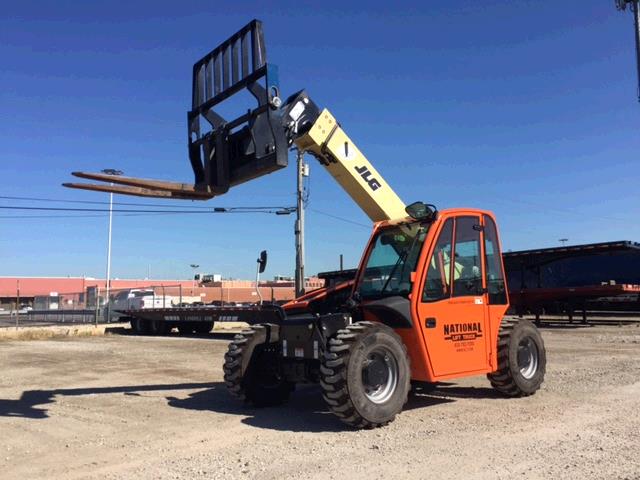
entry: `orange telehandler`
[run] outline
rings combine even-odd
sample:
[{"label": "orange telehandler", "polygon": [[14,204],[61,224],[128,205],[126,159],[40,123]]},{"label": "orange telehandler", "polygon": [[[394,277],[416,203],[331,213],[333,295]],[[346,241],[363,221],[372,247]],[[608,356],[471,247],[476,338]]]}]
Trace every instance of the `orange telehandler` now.
[{"label": "orange telehandler", "polygon": [[[109,182],[117,185],[65,184],[70,187],[135,195],[204,200],[226,192],[230,187],[284,167],[290,146],[314,155],[375,223],[353,282],[307,294],[282,307],[264,305],[235,309],[234,319],[246,319],[251,326],[230,343],[223,367],[225,381],[231,394],[259,406],[285,403],[297,383],[320,383],[325,403],[342,421],[357,428],[370,428],[388,424],[403,408],[412,384],[432,385],[443,380],[486,373],[491,385],[506,396],[521,397],[536,393],[545,377],[546,355],[540,332],[529,321],[504,316],[509,306],[496,220],[491,212],[466,208],[439,210],[420,201],[406,206],[349,138],[329,111],[319,109],[303,90],[281,101],[275,67],[267,63],[261,23],[254,20],[194,65],[192,109],[189,113],[189,154],[195,177],[194,185],[75,172],[75,176]],[[227,122],[213,108],[245,87],[259,104],[237,119]],[[207,318],[230,316],[229,308],[207,309]],[[178,318],[160,310],[154,321]]]}]

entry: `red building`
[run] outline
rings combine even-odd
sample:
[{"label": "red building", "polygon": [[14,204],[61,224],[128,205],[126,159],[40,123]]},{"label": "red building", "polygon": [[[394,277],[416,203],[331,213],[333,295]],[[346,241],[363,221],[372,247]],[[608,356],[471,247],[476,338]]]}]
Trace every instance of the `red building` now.
[{"label": "red building", "polygon": [[[96,302],[91,300],[98,296],[104,297],[106,290],[105,280],[85,277],[0,277],[0,305],[12,306],[17,303],[33,306],[35,301],[44,297],[50,298],[68,308],[77,308]],[[202,285],[192,280],[137,280],[129,280],[111,279],[110,295],[126,289],[141,288],[152,289],[158,294],[171,296],[175,304],[181,301],[188,303],[199,300],[208,303],[213,301],[226,303],[237,302],[255,302],[259,298],[255,288],[255,282],[246,280],[223,280]],[[282,302],[294,298],[294,283],[285,281],[260,281],[260,293],[265,300]],[[312,277],[305,281],[307,291],[324,286],[324,280]]]}]

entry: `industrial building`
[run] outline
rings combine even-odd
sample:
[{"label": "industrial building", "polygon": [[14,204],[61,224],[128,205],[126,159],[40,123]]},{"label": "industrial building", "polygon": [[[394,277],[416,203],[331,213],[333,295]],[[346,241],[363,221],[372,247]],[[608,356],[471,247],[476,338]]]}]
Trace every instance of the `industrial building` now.
[{"label": "industrial building", "polygon": [[[83,308],[96,305],[95,297],[105,297],[106,287],[106,280],[87,277],[0,277],[0,308],[11,309],[17,304],[42,309],[63,308],[68,309]],[[158,294],[171,296],[175,303],[190,303],[197,301],[208,303],[254,303],[258,298],[254,281],[244,280],[218,280],[204,283],[196,280],[120,279],[112,279],[110,283],[110,296],[126,289],[152,289]],[[281,302],[294,298],[294,286],[292,281],[279,277],[271,281],[260,281],[260,292],[265,300]],[[324,281],[316,277],[305,278],[305,286],[307,291],[324,286]]]}]

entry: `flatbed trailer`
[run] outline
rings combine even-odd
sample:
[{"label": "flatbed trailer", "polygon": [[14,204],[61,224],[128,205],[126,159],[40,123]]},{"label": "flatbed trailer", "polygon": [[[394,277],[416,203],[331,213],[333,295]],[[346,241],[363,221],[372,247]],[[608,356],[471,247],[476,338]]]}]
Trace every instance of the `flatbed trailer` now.
[{"label": "flatbed trailer", "polygon": [[273,323],[282,321],[286,316],[283,308],[277,305],[265,304],[261,305],[241,307],[237,306],[214,306],[159,308],[152,308],[136,310],[123,310],[118,312],[131,318],[131,326],[133,331],[138,334],[167,334],[175,327],[182,333],[209,333],[216,322],[241,322],[249,324],[264,323]]},{"label": "flatbed trailer", "polygon": [[633,303],[640,304],[640,285],[628,284],[618,284],[606,285],[548,288],[534,288],[508,292],[511,304],[516,313],[521,315],[528,313],[535,315],[536,323],[540,323],[542,313],[563,313],[567,315],[570,322],[573,322],[575,312],[581,313],[583,323],[587,323],[587,312],[589,306],[606,299],[612,300],[623,297],[635,296],[636,302],[626,302],[627,312],[631,313],[628,306]]}]

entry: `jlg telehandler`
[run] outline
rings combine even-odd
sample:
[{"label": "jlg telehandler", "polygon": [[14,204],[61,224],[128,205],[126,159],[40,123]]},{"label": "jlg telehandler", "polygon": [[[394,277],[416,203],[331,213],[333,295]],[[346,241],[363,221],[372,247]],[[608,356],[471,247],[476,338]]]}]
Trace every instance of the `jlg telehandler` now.
[{"label": "jlg telehandler", "polygon": [[[417,202],[406,207],[326,109],[321,111],[303,90],[281,101],[275,66],[267,64],[261,23],[254,20],[194,65],[192,110],[188,113],[189,155],[195,175],[194,185],[77,172],[80,177],[112,182],[119,185],[66,184],[71,187],[138,195],[194,199],[207,199],[225,192],[232,186],[286,166],[290,146],[313,155],[375,223],[353,282],[310,293],[280,308],[272,305],[236,309],[236,316],[221,308],[219,316],[246,319],[252,326],[231,342],[223,364],[225,381],[231,394],[257,405],[277,405],[286,401],[297,383],[320,383],[325,403],[343,422],[360,429],[387,425],[403,408],[412,384],[431,384],[455,378],[486,374],[492,386],[506,396],[519,397],[534,394],[544,380],[546,359],[543,341],[536,327],[528,321],[504,316],[509,306],[496,220],[490,211],[466,208],[437,210],[433,205]],[[259,104],[235,120],[227,121],[212,108],[246,87]],[[158,321],[170,317],[159,311]]]}]

